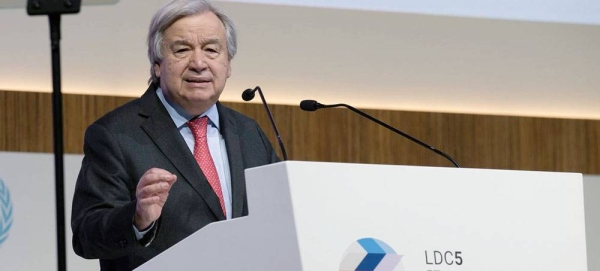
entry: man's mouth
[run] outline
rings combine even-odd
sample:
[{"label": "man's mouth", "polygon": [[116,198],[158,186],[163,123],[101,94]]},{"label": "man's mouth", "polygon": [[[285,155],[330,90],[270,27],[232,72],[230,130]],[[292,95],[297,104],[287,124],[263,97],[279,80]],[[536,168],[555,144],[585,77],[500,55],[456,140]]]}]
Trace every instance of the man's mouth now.
[{"label": "man's mouth", "polygon": [[195,77],[191,78],[186,78],[185,81],[189,83],[210,83],[212,80],[209,78],[198,77]]}]

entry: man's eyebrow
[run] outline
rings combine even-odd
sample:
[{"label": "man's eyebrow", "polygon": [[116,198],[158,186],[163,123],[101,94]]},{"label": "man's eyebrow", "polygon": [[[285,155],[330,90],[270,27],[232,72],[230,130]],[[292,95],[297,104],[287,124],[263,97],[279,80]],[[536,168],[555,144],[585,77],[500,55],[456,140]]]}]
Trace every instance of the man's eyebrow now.
[{"label": "man's eyebrow", "polygon": [[220,41],[222,41],[218,38],[206,38],[208,39],[203,39],[202,42],[204,44],[220,44]]},{"label": "man's eyebrow", "polygon": [[170,42],[169,46],[173,46],[184,45],[188,46],[192,44],[189,41],[185,40],[175,40],[171,42]]},{"label": "man's eyebrow", "polygon": [[[183,39],[179,39],[177,40],[172,41],[169,43],[169,47],[176,46],[184,45],[185,46],[192,46],[192,43],[187,40]],[[220,44],[221,39],[217,38],[206,38],[208,39],[203,39],[202,42],[204,44]]]}]

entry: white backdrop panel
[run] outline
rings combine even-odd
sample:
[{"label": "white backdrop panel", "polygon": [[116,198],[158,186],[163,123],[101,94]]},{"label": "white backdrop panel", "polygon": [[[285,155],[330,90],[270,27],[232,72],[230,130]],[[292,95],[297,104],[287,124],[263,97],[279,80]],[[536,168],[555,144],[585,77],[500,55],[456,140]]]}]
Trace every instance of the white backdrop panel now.
[{"label": "white backdrop panel", "polygon": [[[20,271],[41,270],[57,270],[56,225],[54,171],[54,157],[50,154],[28,153],[0,152],[0,178],[9,189],[13,207],[13,223],[8,236],[4,243],[0,244],[0,270]],[[76,255],[73,251],[71,241],[70,216],[73,193],[76,180],[83,156],[79,155],[65,155],[65,192],[67,251],[67,269],[80,271],[93,270],[99,270],[99,263],[95,260],[86,260]]]}]

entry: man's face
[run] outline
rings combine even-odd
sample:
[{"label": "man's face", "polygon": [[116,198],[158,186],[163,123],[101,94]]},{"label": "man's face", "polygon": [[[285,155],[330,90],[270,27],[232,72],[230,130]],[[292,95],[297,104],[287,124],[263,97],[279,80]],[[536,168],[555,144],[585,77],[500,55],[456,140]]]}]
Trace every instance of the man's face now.
[{"label": "man's face", "polygon": [[162,47],[163,60],[158,64],[154,64],[154,72],[160,79],[160,85],[166,97],[171,101],[180,106],[190,114],[198,115],[204,112],[217,101],[225,86],[226,81],[231,73],[230,63],[227,52],[227,45],[224,25],[212,11],[181,18],[176,21],[164,31]]}]

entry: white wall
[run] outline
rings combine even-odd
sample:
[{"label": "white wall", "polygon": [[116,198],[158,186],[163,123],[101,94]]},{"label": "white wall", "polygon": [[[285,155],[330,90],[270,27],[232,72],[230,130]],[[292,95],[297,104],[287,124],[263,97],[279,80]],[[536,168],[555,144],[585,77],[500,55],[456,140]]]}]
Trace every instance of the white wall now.
[{"label": "white wall", "polygon": [[366,10],[411,13],[483,18],[551,22],[575,23],[584,24],[600,24],[600,18],[598,14],[600,10],[600,2],[591,0],[463,0],[457,1],[435,0],[372,0],[368,1],[360,0],[220,0],[222,1],[303,6],[333,8]]},{"label": "white wall", "polygon": [[[504,11],[489,3],[504,3],[508,1],[385,1],[359,1],[378,6],[378,10],[394,10],[398,5],[429,6],[439,8],[434,12],[424,12],[457,16],[439,16],[400,12],[389,12],[349,9],[228,2],[217,2],[237,23],[239,30],[239,52],[233,62],[233,73],[221,100],[241,102],[240,95],[245,88],[260,85],[270,103],[295,104],[304,99],[315,99],[325,103],[343,102],[365,108],[599,119],[600,87],[600,25],[530,21],[519,20],[519,12],[539,12],[548,17],[567,15],[577,18],[586,18],[597,13],[598,1],[543,1],[539,0],[513,1],[504,5],[516,20],[484,19],[486,10]],[[63,89],[65,93],[85,93],[138,96],[145,90],[149,72],[149,64],[146,58],[145,38],[150,18],[163,0],[125,0],[109,6],[84,6],[80,14],[64,16],[62,25]],[[0,89],[42,91],[51,91],[48,21],[45,17],[28,17],[23,9],[6,9],[0,12]],[[464,17],[469,9],[480,10],[482,16]],[[335,6],[345,1],[317,1],[323,5]]]}]

